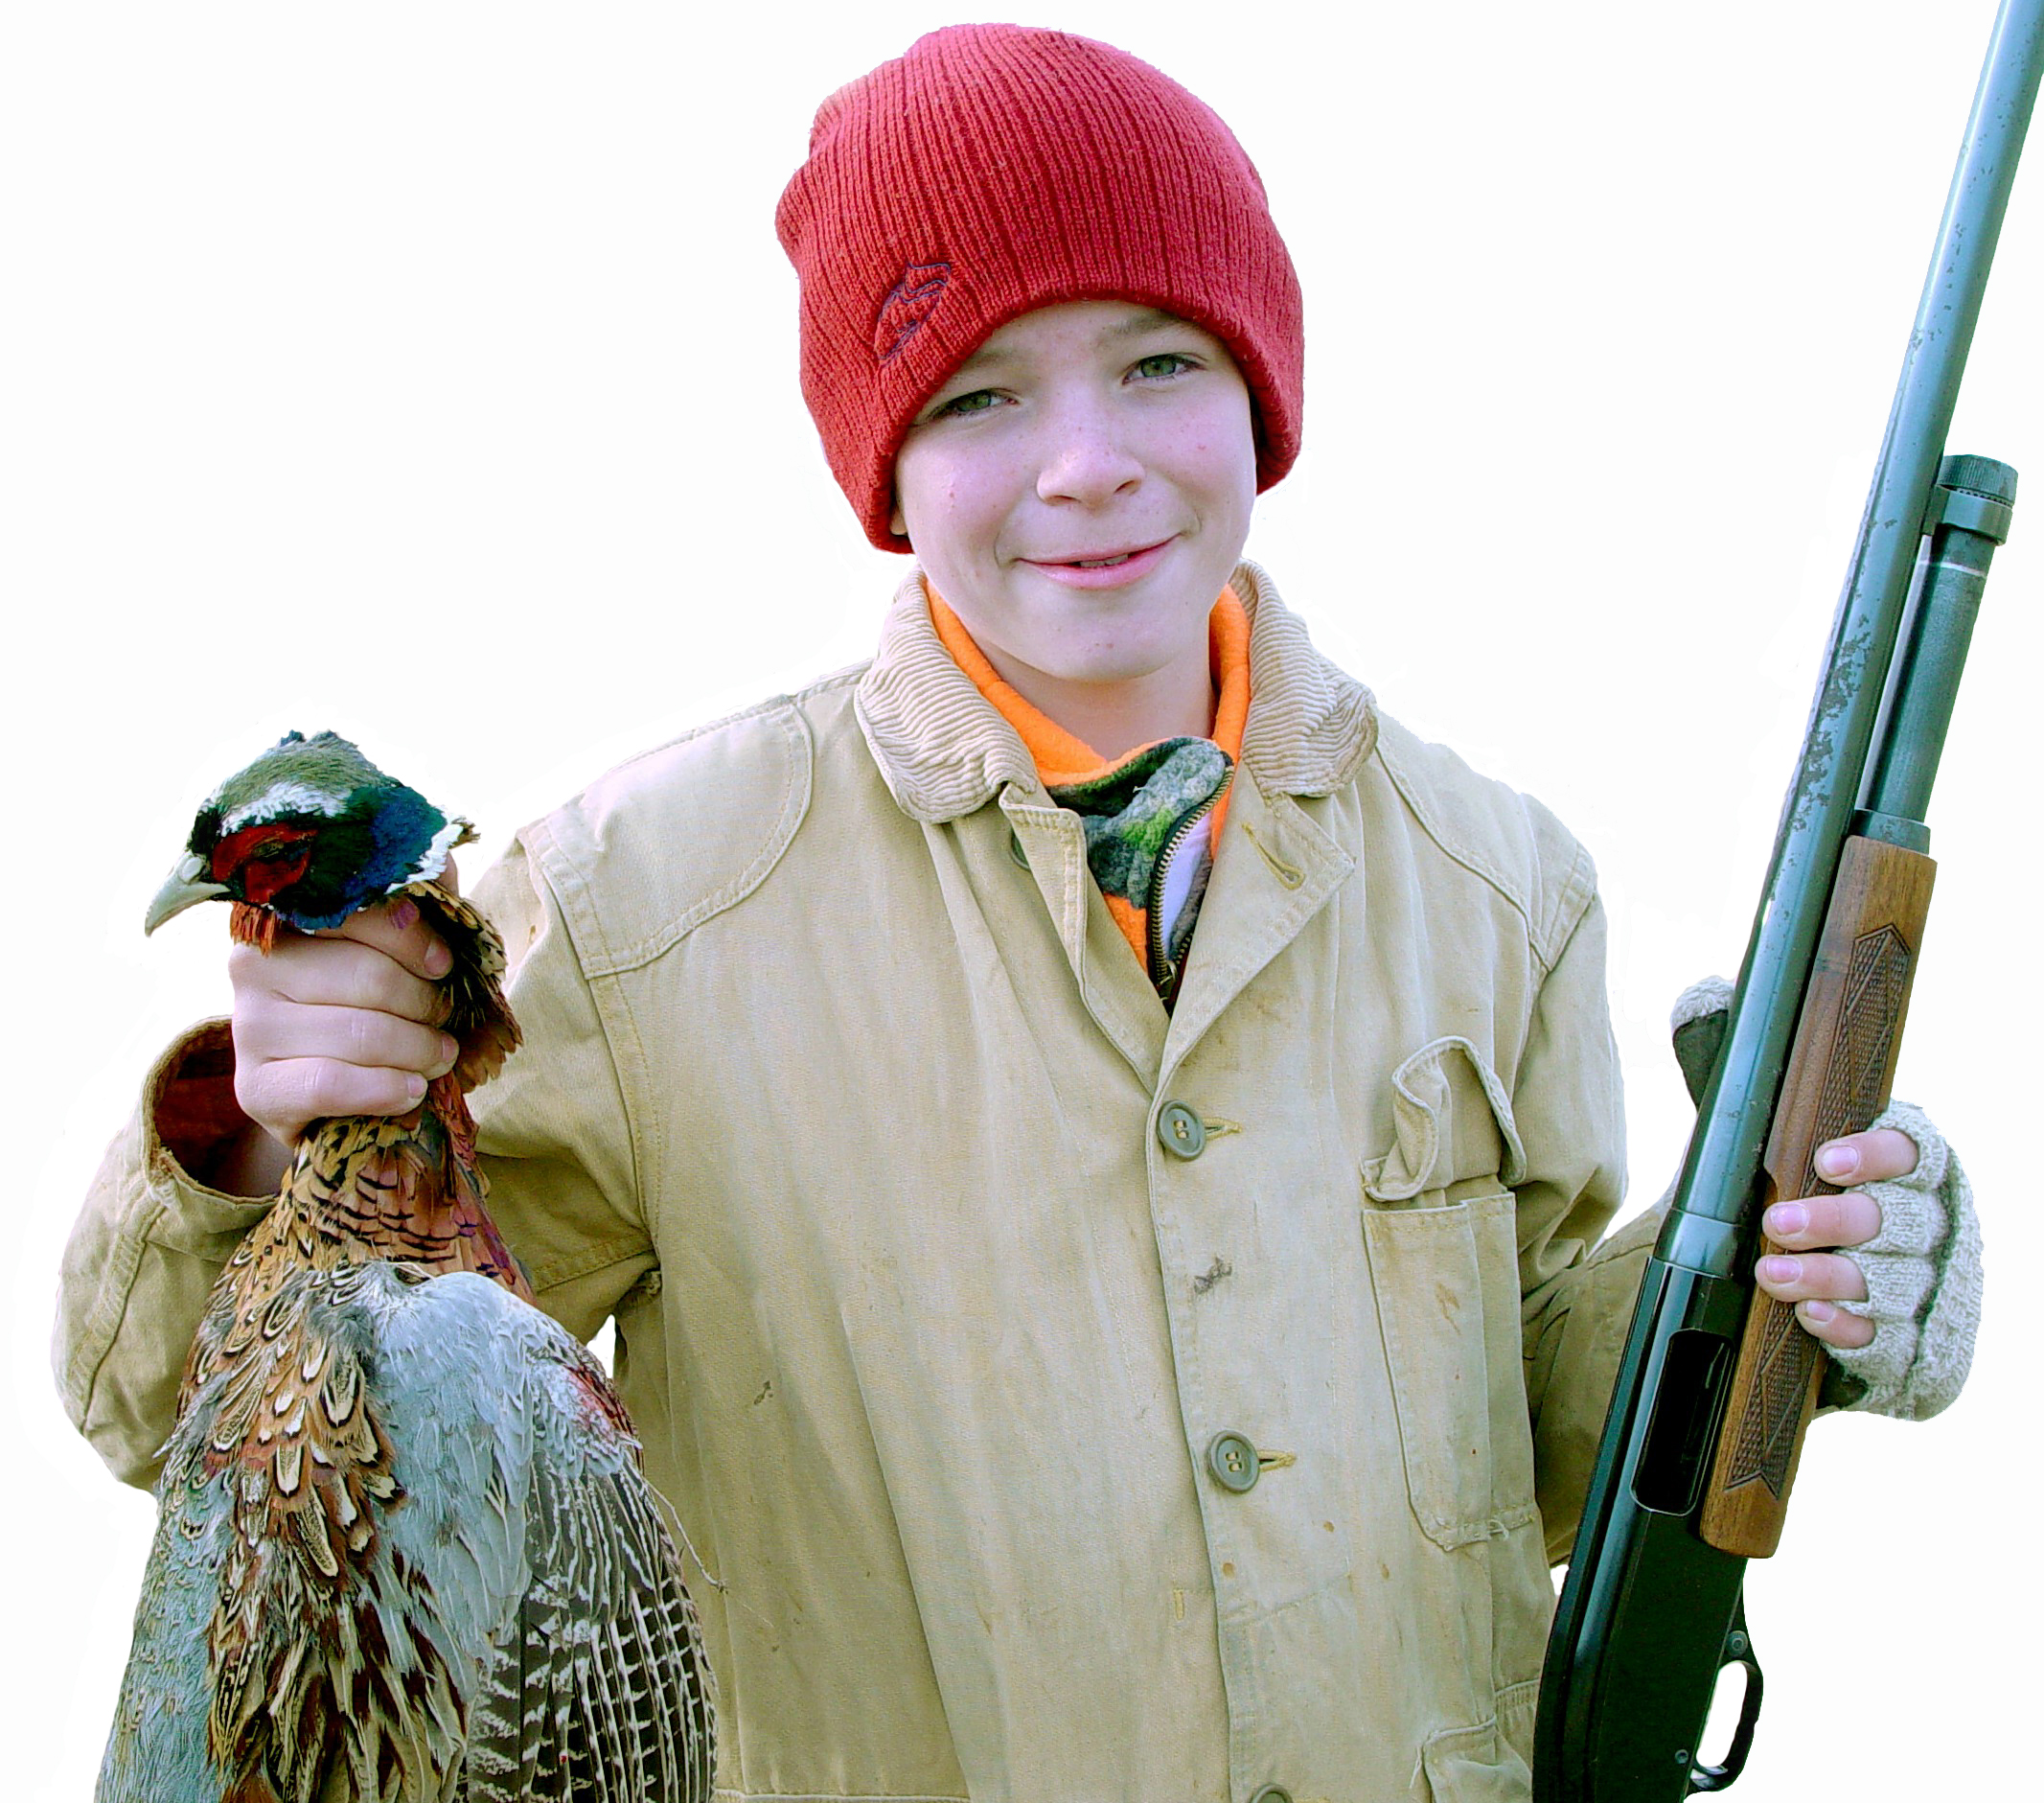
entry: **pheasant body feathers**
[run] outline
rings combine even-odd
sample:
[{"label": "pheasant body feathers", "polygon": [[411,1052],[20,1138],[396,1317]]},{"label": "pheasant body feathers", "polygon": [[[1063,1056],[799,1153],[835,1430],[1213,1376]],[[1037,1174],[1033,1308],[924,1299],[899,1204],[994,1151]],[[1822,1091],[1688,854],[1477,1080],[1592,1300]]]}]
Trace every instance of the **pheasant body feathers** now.
[{"label": "pheasant body feathers", "polygon": [[316,1121],[303,1138],[277,1202],[222,1270],[190,1356],[159,1492],[159,1522],[98,1795],[106,1803],[314,1803],[338,1794],[387,1803],[496,1803],[529,1797],[571,1803],[700,1803],[711,1793],[713,1710],[710,1676],[672,1540],[609,1376],[570,1334],[532,1306],[532,1287],[491,1219],[464,1090],[491,1075],[517,1046],[496,935],[473,909],[430,881],[468,828],[377,771],[345,740],[293,734],[207,799],[183,859],[150,913],[151,927],[198,898],[231,899],[239,937],[329,925],[383,895],[411,894],[453,954],[445,1018],[462,1052],[408,1115]]}]

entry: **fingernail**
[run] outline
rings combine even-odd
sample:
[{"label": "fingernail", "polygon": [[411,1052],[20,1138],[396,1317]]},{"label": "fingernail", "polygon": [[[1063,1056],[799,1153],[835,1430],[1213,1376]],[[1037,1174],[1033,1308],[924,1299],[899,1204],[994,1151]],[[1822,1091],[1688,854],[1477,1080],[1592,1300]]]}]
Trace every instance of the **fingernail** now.
[{"label": "fingernail", "polygon": [[446,946],[436,941],[426,951],[424,960],[424,966],[428,976],[436,978],[446,975],[451,966],[451,956]]},{"label": "fingernail", "polygon": [[1760,1260],[1760,1273],[1770,1283],[1786,1284],[1794,1283],[1801,1276],[1801,1260],[1792,1257],[1771,1255]]},{"label": "fingernail", "polygon": [[1838,1312],[1830,1303],[1812,1300],[1799,1304],[1799,1311],[1804,1321],[1817,1326],[1827,1325]]},{"label": "fingernail", "polygon": [[1809,1224],[1808,1211],[1801,1203],[1784,1203],[1776,1205],[1767,1212],[1766,1222],[1767,1230],[1778,1239],[1803,1232]]},{"label": "fingernail", "polygon": [[417,1102],[424,1098],[427,1088],[427,1080],[422,1074],[408,1073],[405,1078],[405,1086],[408,1098],[413,1102]]},{"label": "fingernail", "polygon": [[1830,1181],[1840,1181],[1852,1175],[1859,1167],[1859,1158],[1851,1147],[1835,1143],[1823,1147],[1816,1156],[1816,1167],[1821,1175]]},{"label": "fingernail", "polygon": [[418,920],[420,913],[417,903],[408,897],[400,899],[390,910],[391,922],[401,931],[408,929]]},{"label": "fingernail", "polygon": [[451,1035],[441,1033],[441,1057],[431,1074],[436,1076],[445,1074],[451,1069],[459,1054],[459,1044]]}]

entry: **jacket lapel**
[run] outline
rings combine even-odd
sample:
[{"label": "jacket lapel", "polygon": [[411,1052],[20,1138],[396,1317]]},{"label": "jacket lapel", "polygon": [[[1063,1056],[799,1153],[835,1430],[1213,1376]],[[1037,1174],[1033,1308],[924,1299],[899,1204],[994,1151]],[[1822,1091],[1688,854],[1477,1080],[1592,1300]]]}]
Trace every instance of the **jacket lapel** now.
[{"label": "jacket lapel", "polygon": [[1357,867],[1357,860],[1286,794],[1266,795],[1252,767],[1238,775],[1165,1042],[1161,1076],[1164,1080],[1248,983],[1306,928]]},{"label": "jacket lapel", "polygon": [[1056,927],[1087,1012],[1131,1065],[1145,1087],[1154,1090],[1165,1043],[1166,1011],[1108,910],[1087,863],[1083,832],[1078,817],[1051,801],[1039,786],[1032,795],[1016,787],[1003,791],[999,804]]}]

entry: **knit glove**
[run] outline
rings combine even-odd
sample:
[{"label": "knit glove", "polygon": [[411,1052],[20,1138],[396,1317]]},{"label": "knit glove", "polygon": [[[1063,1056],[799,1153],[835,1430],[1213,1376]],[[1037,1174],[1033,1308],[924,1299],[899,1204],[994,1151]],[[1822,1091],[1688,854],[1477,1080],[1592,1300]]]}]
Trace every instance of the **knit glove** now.
[{"label": "knit glove", "polygon": [[[1877,1202],[1883,1225],[1872,1241],[1838,1251],[1861,1269],[1869,1296],[1864,1302],[1842,1302],[1836,1306],[1873,1324],[1874,1337],[1862,1349],[1825,1348],[1829,1361],[1820,1400],[1823,1404],[1922,1421],[1940,1412],[1959,1394],[1970,1364],[1979,1324],[1983,1284],[1980,1233],[1968,1182],[1956,1155],[1919,1107],[1894,1101],[1871,1125],[1902,1130],[1919,1149],[1917,1167],[1905,1178],[1852,1186]],[[1709,978],[1683,992],[1670,1015],[1675,1050],[1693,1099],[1699,1099],[1723,1038],[1733,991],[1723,978]]]}]

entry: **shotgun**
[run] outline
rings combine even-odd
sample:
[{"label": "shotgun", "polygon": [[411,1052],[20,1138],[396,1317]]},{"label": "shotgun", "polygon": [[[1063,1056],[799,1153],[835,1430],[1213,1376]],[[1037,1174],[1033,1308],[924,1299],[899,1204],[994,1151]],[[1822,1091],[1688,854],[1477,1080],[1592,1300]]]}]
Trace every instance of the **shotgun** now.
[{"label": "shotgun", "polygon": [[[1760,1213],[1779,1197],[1827,1192],[1809,1161],[1824,1141],[1865,1128],[1887,1102],[1934,874],[1923,818],[1992,550],[2007,537],[2015,472],[1987,457],[1944,455],[1945,438],[2044,58],[2044,0],[2003,0],[1988,48],[1737,986],[1700,1101],[1682,1173],[1642,1283],[1543,1668],[1533,1771],[1536,1803],[1649,1803],[1729,1787],[1747,1760],[1763,1688],[1740,1596],[1746,1560],[1772,1554],[1825,1368],[1819,1345],[1752,1282]],[[1720,1676],[1734,1664],[1746,1674],[1740,1717],[1721,1763],[1707,1764],[1699,1744]]]}]

